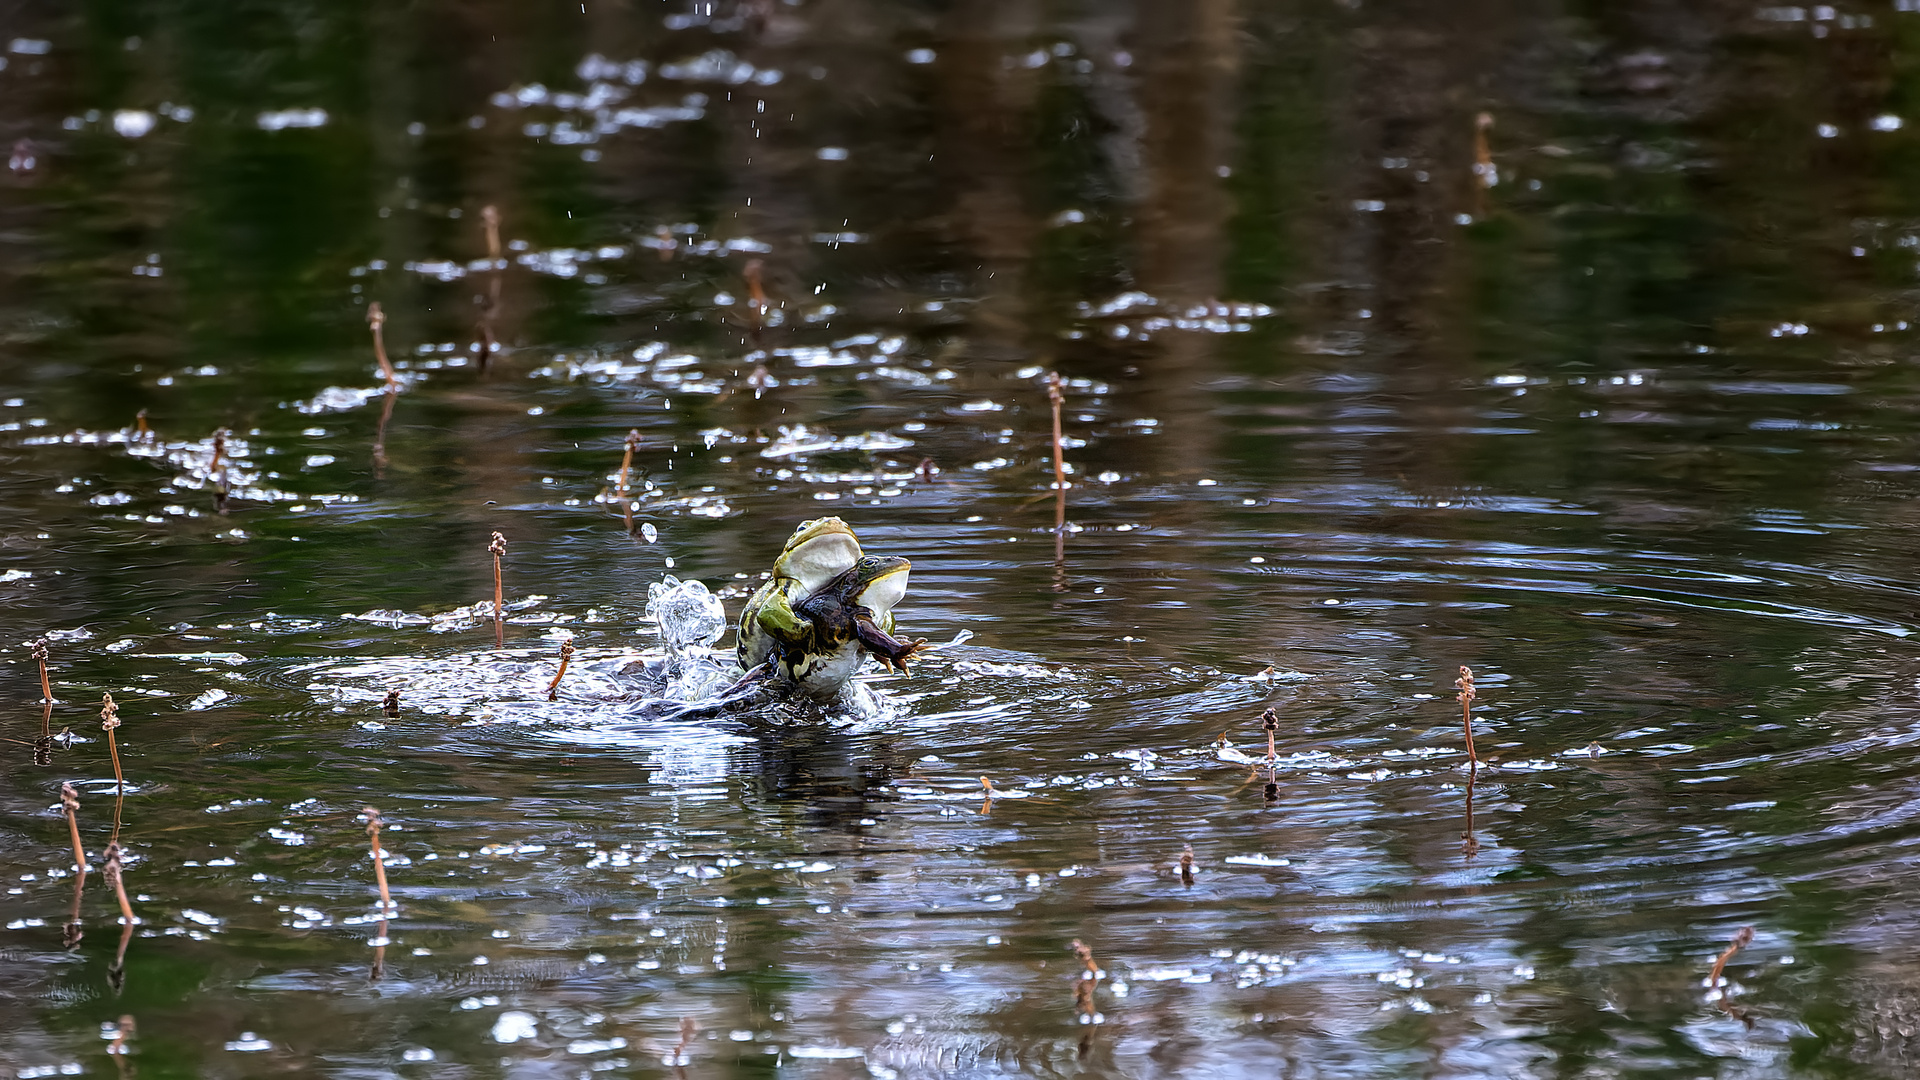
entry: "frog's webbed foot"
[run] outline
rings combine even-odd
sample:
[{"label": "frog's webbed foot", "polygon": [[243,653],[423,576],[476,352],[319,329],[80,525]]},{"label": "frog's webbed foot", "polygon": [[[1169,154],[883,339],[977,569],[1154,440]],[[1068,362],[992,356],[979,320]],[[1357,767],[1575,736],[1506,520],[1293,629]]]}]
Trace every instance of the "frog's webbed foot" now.
[{"label": "frog's webbed foot", "polygon": [[923,638],[910,641],[894,637],[879,625],[870,610],[863,607],[855,610],[855,633],[863,646],[889,668],[903,674],[911,674],[905,662],[921,651],[928,642]]},{"label": "frog's webbed foot", "polygon": [[884,665],[904,675],[911,674],[906,664],[907,660],[916,656],[927,644],[927,639],[922,638],[907,642],[895,639],[903,647],[897,653],[875,652]]}]

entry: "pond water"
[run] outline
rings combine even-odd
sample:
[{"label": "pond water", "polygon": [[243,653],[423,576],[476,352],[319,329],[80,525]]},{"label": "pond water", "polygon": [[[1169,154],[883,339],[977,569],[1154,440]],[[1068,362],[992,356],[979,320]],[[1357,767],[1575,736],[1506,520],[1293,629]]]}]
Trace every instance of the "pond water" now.
[{"label": "pond water", "polygon": [[[603,2],[457,4],[18,5],[0,21],[0,462],[5,765],[0,766],[0,1075],[436,1077],[720,1076],[1905,1077],[1920,1066],[1915,887],[1920,477],[1920,15],[1914,6],[1495,7],[1371,3]],[[870,550],[914,562],[899,628],[942,644],[904,674],[871,673],[878,711],[830,722],[670,714],[637,699],[615,670],[657,644],[646,589],[668,575],[705,581],[735,616],[797,521],[843,516]],[[1048,373],[1061,374],[1066,523],[1057,529]],[[362,808],[377,807],[392,911],[383,922]],[[103,854],[117,839],[134,924],[125,935]],[[367,318],[377,301],[395,382],[386,392]],[[64,782],[90,869],[76,898]],[[1473,767],[1455,680],[1472,667]],[[488,619],[500,533],[503,643]],[[42,714],[37,639],[56,701]]]}]

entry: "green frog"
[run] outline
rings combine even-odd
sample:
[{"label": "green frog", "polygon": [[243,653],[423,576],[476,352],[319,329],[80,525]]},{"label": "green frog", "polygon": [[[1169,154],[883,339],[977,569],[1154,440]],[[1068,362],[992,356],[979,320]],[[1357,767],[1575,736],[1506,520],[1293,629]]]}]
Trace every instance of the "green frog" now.
[{"label": "green frog", "polygon": [[796,612],[795,607],[839,575],[854,568],[863,554],[851,528],[837,516],[801,522],[787,542],[773,567],[771,577],[748,600],[737,627],[737,658],[741,668],[750,672],[778,656],[808,648],[813,636],[812,620]]},{"label": "green frog", "polygon": [[909,641],[893,637],[894,622],[891,609],[904,597],[911,564],[906,558],[867,556],[801,601],[795,610],[813,624],[810,641],[779,656],[779,676],[810,697],[833,697],[859,669],[865,654],[871,653],[891,668],[907,674],[906,662],[925,646],[925,638]]}]

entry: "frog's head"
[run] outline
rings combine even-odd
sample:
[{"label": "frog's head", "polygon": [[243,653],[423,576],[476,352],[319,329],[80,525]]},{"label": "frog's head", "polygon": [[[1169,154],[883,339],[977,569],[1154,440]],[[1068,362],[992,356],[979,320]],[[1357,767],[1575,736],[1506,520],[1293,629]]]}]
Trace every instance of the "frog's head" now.
[{"label": "frog's head", "polygon": [[908,582],[911,563],[907,558],[884,556],[866,556],[857,562],[853,572],[852,601],[869,609],[877,616],[886,614],[904,597]]},{"label": "frog's head", "polygon": [[859,544],[850,527],[838,517],[825,517],[801,523],[787,542],[773,568],[773,576],[796,579],[809,591],[817,589],[839,574],[853,567],[862,555]]}]

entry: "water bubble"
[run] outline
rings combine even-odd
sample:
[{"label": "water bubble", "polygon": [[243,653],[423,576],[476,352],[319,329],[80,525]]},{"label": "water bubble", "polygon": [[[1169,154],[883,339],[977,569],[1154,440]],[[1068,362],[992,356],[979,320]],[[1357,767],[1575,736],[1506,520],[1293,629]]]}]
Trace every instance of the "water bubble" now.
[{"label": "water bubble", "polygon": [[112,125],[116,133],[127,138],[139,138],[149,133],[157,122],[155,115],[144,110],[118,110],[113,114]]},{"label": "water bubble", "polygon": [[491,1031],[491,1036],[495,1042],[507,1044],[536,1037],[535,1017],[528,1013],[515,1010],[503,1013],[496,1021]]}]

